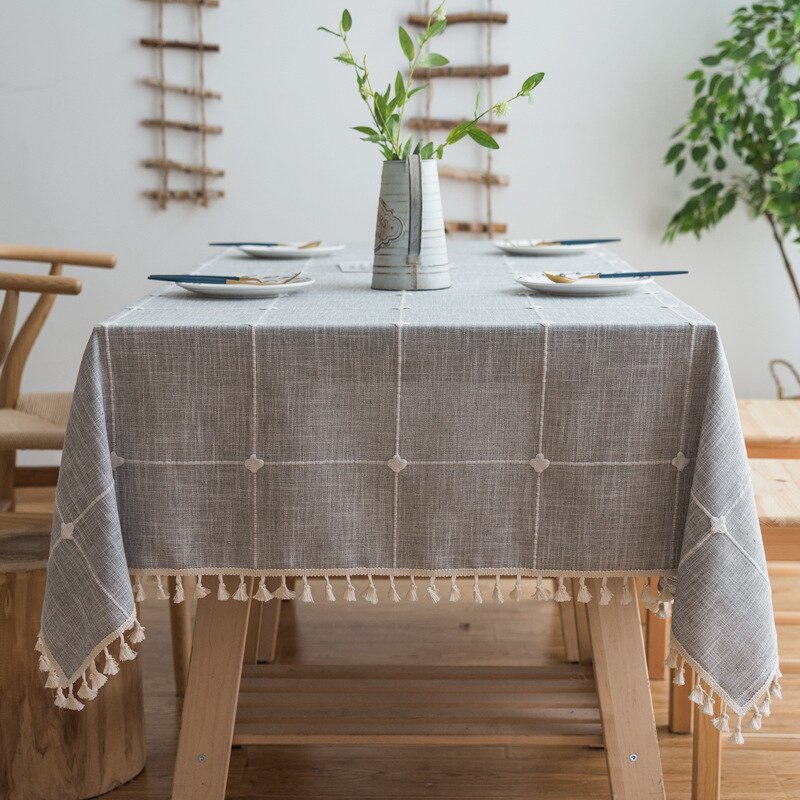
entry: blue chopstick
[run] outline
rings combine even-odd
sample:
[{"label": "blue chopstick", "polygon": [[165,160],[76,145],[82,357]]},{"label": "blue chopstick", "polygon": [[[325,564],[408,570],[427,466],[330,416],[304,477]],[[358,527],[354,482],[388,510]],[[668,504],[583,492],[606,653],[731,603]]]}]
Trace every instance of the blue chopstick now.
[{"label": "blue chopstick", "polygon": [[643,277],[650,277],[672,275],[677,275],[688,274],[688,270],[676,270],[672,271],[653,271],[631,272],[605,273],[596,274],[598,278],[620,278]]},{"label": "blue chopstick", "polygon": [[203,275],[188,274],[184,275],[176,274],[172,275],[168,274],[154,274],[147,276],[149,280],[186,283],[195,283],[224,284],[228,281],[234,281],[239,280],[239,276]]}]

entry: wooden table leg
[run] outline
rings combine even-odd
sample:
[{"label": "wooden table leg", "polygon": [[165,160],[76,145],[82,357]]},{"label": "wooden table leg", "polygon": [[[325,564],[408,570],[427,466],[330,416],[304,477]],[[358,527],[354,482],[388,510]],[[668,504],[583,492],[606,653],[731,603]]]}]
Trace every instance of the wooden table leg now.
[{"label": "wooden table leg", "polygon": [[[282,601],[274,600],[266,603],[256,602],[251,604],[251,610],[245,649],[244,662],[248,664],[271,663],[275,660],[276,655],[277,637],[282,605]],[[268,590],[273,593],[279,587],[281,582],[280,578],[267,578],[265,582]]]},{"label": "wooden table leg", "polygon": [[694,706],[689,699],[695,680],[694,670],[686,664],[684,669],[685,683],[681,686],[677,686],[672,682],[678,670],[673,669],[670,673],[669,700],[669,732],[677,734],[687,734],[692,732],[693,712]]},{"label": "wooden table leg", "polygon": [[[653,709],[647,674],[647,667],[637,603],[623,605],[618,601],[622,594],[622,579],[609,579],[608,585],[615,597],[609,605],[602,606],[596,601],[587,604],[594,668],[612,797],[616,800],[665,800],[665,791]],[[599,598],[600,580],[593,580],[591,592]]]},{"label": "wooden table leg", "polygon": [[577,603],[575,599],[579,590],[579,579],[572,579],[573,600],[572,603],[574,611],[578,648],[578,662],[582,665],[592,665],[592,652],[587,609],[587,604],[581,603]]},{"label": "wooden table leg", "polygon": [[[218,601],[213,593],[198,603],[187,689],[184,701],[172,796],[173,800],[224,800],[241,675],[250,603],[232,600]],[[248,595],[252,594],[252,580],[248,580]]]},{"label": "wooden table leg", "polygon": [[558,603],[566,661],[572,663],[578,663],[580,658],[574,598],[571,602],[566,602]]},{"label": "wooden table leg", "polygon": [[713,727],[712,718],[704,714],[699,706],[693,705],[694,719],[693,753],[692,770],[692,800],[719,800],[721,787],[721,733]]},{"label": "wooden table leg", "polygon": [[[668,675],[665,663],[669,647],[670,625],[669,620],[660,618],[654,612],[648,611],[646,617],[646,644],[648,675],[651,680],[664,680]],[[658,578],[650,578],[650,585],[653,592],[658,595]]]},{"label": "wooden table leg", "polygon": [[[182,580],[185,595],[187,599],[177,605],[170,599],[169,604],[173,659],[173,667],[177,696],[183,696],[186,689],[192,645],[192,631],[191,604],[188,598],[192,596],[193,578],[183,575]],[[176,578],[170,577],[168,581],[170,598],[174,597],[176,588]]]}]

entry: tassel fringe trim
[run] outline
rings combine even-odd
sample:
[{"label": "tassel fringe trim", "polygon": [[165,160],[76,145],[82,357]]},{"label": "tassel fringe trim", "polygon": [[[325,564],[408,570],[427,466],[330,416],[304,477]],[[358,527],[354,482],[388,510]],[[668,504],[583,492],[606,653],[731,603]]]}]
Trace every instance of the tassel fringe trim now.
[{"label": "tassel fringe trim", "polygon": [[[368,584],[360,598],[371,604],[380,603],[373,577],[387,575],[389,579],[388,600],[393,603],[417,602],[422,596],[435,604],[442,600],[436,578],[449,579],[446,597],[450,603],[461,602],[464,596],[458,579],[471,580],[472,601],[481,605],[486,599],[480,583],[482,577],[494,579],[490,597],[499,604],[505,601],[500,582],[501,576],[514,577],[514,587],[508,596],[515,601],[530,598],[542,602],[568,602],[573,599],[565,581],[570,578],[579,579],[575,600],[582,603],[596,602],[604,606],[616,601],[625,606],[634,600],[631,579],[635,574],[518,573],[511,570],[486,573],[446,572],[420,573],[430,581],[421,589],[417,583],[418,573],[404,575],[375,570],[366,574]],[[208,596],[211,592],[202,579],[217,577],[217,599],[247,602],[250,597],[261,602],[298,599],[307,603],[314,603],[310,578],[323,578],[325,582],[325,601],[336,602],[337,598],[332,579],[344,577],[346,587],[342,597],[346,602],[358,602],[357,593],[350,573],[313,571],[299,574],[303,589],[298,593],[289,588],[286,573],[246,571],[234,574],[239,580],[233,596],[228,590],[223,573],[216,571],[184,571],[174,573],[136,572],[133,578],[133,596],[137,603],[146,600],[146,579],[153,577],[156,598],[179,603],[187,598],[182,576],[197,576],[193,595],[196,600]],[[99,643],[90,657],[73,676],[67,677],[60,668],[40,634],[34,648],[39,655],[39,669],[46,674],[45,688],[55,689],[54,704],[60,708],[78,711],[95,698],[108,679],[120,671],[120,663],[136,659],[137,653],[131,646],[145,641],[145,629],[138,620],[135,611],[122,626]],[[772,701],[781,699],[780,670],[777,663],[766,683],[745,706],[738,705],[691,659],[673,635],[666,663],[674,672],[673,683],[685,685],[685,668],[688,663],[697,676],[690,697],[713,720],[712,724],[735,744],[744,744],[743,726],[745,716],[749,714],[748,728],[760,731],[763,719],[770,715]],[[666,613],[673,598],[662,586],[656,595],[647,581],[642,592],[641,601],[656,614]],[[611,577],[623,577],[623,589],[618,599],[607,586]],[[165,590],[164,578],[176,578],[173,597]],[[276,591],[270,591],[265,583],[268,577],[281,578]],[[600,580],[599,591],[593,595],[586,582],[589,578]],[[407,581],[407,590],[403,596],[397,580]],[[544,581],[550,578],[556,581],[555,592]],[[250,589],[246,577],[254,578]],[[737,719],[734,727],[729,710]]]}]

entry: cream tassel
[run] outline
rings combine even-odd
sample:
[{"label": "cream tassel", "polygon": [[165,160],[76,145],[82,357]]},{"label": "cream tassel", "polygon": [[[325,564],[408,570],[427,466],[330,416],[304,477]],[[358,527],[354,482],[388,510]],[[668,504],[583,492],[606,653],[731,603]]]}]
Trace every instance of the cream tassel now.
[{"label": "cream tassel", "polygon": [[668,654],[667,658],[665,660],[665,666],[668,668],[673,669],[677,668],[677,663],[678,655],[676,650],[671,649]]},{"label": "cream tassel", "polygon": [[41,633],[37,638],[34,648],[35,651],[39,653],[44,653],[44,647],[43,642],[41,638]]},{"label": "cream tassel", "polygon": [[457,576],[453,575],[451,578],[451,588],[449,598],[449,602],[453,603],[461,601],[462,594],[460,589],[457,583]]},{"label": "cream tassel", "polygon": [[776,668],[775,677],[776,680],[780,680],[783,676],[783,674],[780,669],[779,664]]},{"label": "cream tassel", "polygon": [[703,709],[703,713],[708,716],[713,717],[715,712],[714,711],[714,702],[713,691],[709,688],[705,704]]},{"label": "cream tassel", "polygon": [[495,583],[493,588],[492,597],[493,600],[500,604],[504,603],[504,597],[500,585],[500,576],[498,573],[495,577]]},{"label": "cream tassel", "polygon": [[729,741],[735,744],[739,745],[744,744],[744,738],[742,732],[742,718],[739,714],[737,725],[734,731],[730,736]]},{"label": "cream tassel", "polygon": [[169,597],[163,585],[161,575],[156,575],[157,589],[157,599],[162,600],[168,600]]},{"label": "cream tassel", "polygon": [[236,591],[233,596],[233,600],[242,602],[246,602],[249,598],[244,576],[240,574],[240,581]]},{"label": "cream tassel", "polygon": [[200,599],[205,597],[210,594],[210,590],[202,584],[202,575],[198,575],[195,587],[194,594],[195,599]]},{"label": "cream tassel", "polygon": [[657,618],[662,619],[666,619],[669,617],[668,608],[668,604],[660,600],[656,605],[655,614]]},{"label": "cream tassel", "polygon": [[410,585],[405,599],[411,602],[417,602],[418,600],[417,588],[415,580],[413,573],[410,577]]},{"label": "cream tassel", "polygon": [[772,693],[776,699],[781,700],[782,698],[782,689],[777,679],[774,679],[771,688]]},{"label": "cream tassel", "polygon": [[345,598],[347,602],[356,602],[357,600],[355,588],[351,581],[351,576],[348,574],[346,578],[347,585]]},{"label": "cream tassel", "polygon": [[479,581],[479,577],[477,572],[474,577],[473,590],[473,598],[475,603],[479,604],[483,604],[483,598],[481,592]]},{"label": "cream tassel", "polygon": [[727,712],[727,704],[723,703],[720,716],[713,719],[712,724],[717,730],[724,734],[730,734],[729,721],[729,716]]},{"label": "cream tassel", "polygon": [[105,656],[105,663],[103,669],[103,673],[106,675],[116,675],[119,671],[119,666],[117,662],[110,653],[106,646],[103,651]]},{"label": "cream tassel", "polygon": [[397,590],[395,585],[394,576],[390,574],[389,579],[390,588],[389,593],[389,598],[392,602],[397,603],[401,602],[401,598]]},{"label": "cream tassel", "polygon": [[84,671],[82,675],[82,680],[81,685],[77,692],[77,696],[83,700],[91,700],[96,698],[97,692],[91,689],[87,681],[86,671]]},{"label": "cream tassel", "polygon": [[655,611],[659,601],[657,595],[654,594],[650,586],[651,577],[646,577],[640,596],[640,599],[646,608],[651,611]]},{"label": "cream tassel", "polygon": [[553,599],[557,602],[567,602],[572,599],[565,585],[563,577],[559,577],[558,582],[558,586]]},{"label": "cream tassel", "polygon": [[108,679],[105,675],[98,671],[95,662],[91,661],[89,669],[89,675],[93,691],[97,692],[101,688],[107,683]]},{"label": "cream tassel", "polygon": [[682,686],[686,684],[685,675],[685,662],[682,662],[679,667],[673,680],[673,684],[678,686]]},{"label": "cream tassel", "polygon": [[274,593],[275,597],[281,600],[292,600],[296,598],[296,593],[288,588],[286,577],[284,574],[281,578],[281,584]]},{"label": "cream tassel", "polygon": [[629,604],[633,601],[633,597],[629,587],[629,579],[627,576],[623,578],[623,588],[621,600],[621,604],[625,606]]},{"label": "cream tassel", "polygon": [[254,599],[260,602],[267,602],[274,599],[274,595],[267,589],[265,577],[261,576],[259,580],[259,585],[255,595],[254,594]]},{"label": "cream tassel", "polygon": [[302,578],[303,582],[303,590],[301,596],[301,601],[305,603],[315,603],[313,596],[311,587],[307,576],[303,574]]},{"label": "cream tassel", "polygon": [[533,595],[536,600],[543,601],[550,601],[553,597],[552,591],[544,586],[541,574],[536,579],[536,587],[534,595]]},{"label": "cream tassel", "polygon": [[334,592],[329,576],[325,574],[326,590],[326,600],[329,602],[335,602],[336,600]]},{"label": "cream tassel", "polygon": [[178,604],[184,602],[185,596],[184,589],[181,576],[177,575],[175,577],[176,587],[173,599],[174,604]]},{"label": "cream tassel", "polygon": [[142,581],[141,576],[137,575],[135,578],[135,598],[136,602],[144,602],[146,599],[146,593]]},{"label": "cream tassel", "polygon": [[52,666],[49,660],[46,655],[42,653],[39,658],[38,665],[39,670],[42,672],[48,673],[52,671]]},{"label": "cream tassel", "polygon": [[762,725],[762,716],[758,709],[759,708],[753,708],[753,715],[750,721],[750,729],[757,731],[761,729]]},{"label": "cream tassel", "polygon": [[123,635],[120,636],[119,655],[119,661],[131,661],[135,659],[137,655],[135,651],[131,648],[125,640]]},{"label": "cream tassel", "polygon": [[695,704],[702,707],[705,701],[705,694],[701,685],[700,679],[698,676],[694,687],[688,699]]},{"label": "cream tassel", "polygon": [[522,598],[522,582],[521,575],[517,575],[515,581],[515,585],[510,594],[510,598],[518,603]]},{"label": "cream tassel", "polygon": [[69,688],[69,693],[66,699],[65,708],[72,710],[78,711],[82,710],[85,706],[74,696],[73,691],[73,687],[71,684]]},{"label": "cream tassel", "polygon": [[586,585],[584,577],[580,577],[579,582],[579,589],[577,595],[577,601],[581,603],[588,603],[592,600],[592,596]]},{"label": "cream tassel", "polygon": [[59,688],[60,685],[57,677],[55,672],[51,672],[48,676],[45,684],[45,688]]},{"label": "cream tassel", "polygon": [[64,696],[63,688],[59,687],[56,692],[54,703],[55,706],[61,708],[67,708],[67,703],[65,695]]},{"label": "cream tassel", "polygon": [[218,575],[218,584],[217,597],[218,601],[226,601],[230,599],[230,594],[227,589],[224,582],[224,578],[222,574]]},{"label": "cream tassel", "polygon": [[440,597],[435,582],[435,576],[431,576],[430,581],[428,587],[426,587],[426,591],[430,598],[433,604],[440,603]]},{"label": "cream tassel", "polygon": [[759,708],[760,712],[763,716],[768,717],[771,715],[771,699],[770,690],[768,689],[764,699],[761,704]]},{"label": "cream tassel", "polygon": [[613,598],[613,594],[607,585],[608,577],[602,577],[599,602],[600,606],[608,606]]},{"label": "cream tassel", "polygon": [[140,623],[137,618],[135,622],[133,630],[129,637],[129,641],[134,644],[142,643],[145,639],[145,628]]},{"label": "cream tassel", "polygon": [[372,575],[368,573],[368,586],[362,594],[362,598],[367,602],[371,604],[377,604],[379,600],[376,588],[374,584]]}]

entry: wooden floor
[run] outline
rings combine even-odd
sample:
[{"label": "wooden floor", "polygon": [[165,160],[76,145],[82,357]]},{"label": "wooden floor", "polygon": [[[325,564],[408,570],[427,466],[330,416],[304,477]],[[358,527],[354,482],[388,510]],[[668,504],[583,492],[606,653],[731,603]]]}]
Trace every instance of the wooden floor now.
[{"label": "wooden floor", "polygon": [[[268,798],[299,800],[334,798],[353,800],[492,800],[603,800],[610,797],[603,751],[572,748],[475,747],[403,748],[270,746],[234,748],[227,797],[242,800]],[[278,657],[282,663],[539,665],[562,661],[563,653],[555,605],[532,601],[472,604],[470,591],[459,604],[427,602],[392,604],[384,601],[385,588],[380,586],[381,601],[376,607],[365,603],[284,603]],[[173,692],[167,603],[148,599],[141,610],[148,640],[140,647],[144,670],[148,760],[146,770],[135,780],[105,796],[114,800],[170,797],[180,707]],[[729,800],[800,800],[800,753],[757,751],[746,746],[724,748],[722,797]],[[691,740],[666,733],[667,683],[656,682],[653,688],[668,800],[690,800]],[[800,674],[783,678],[784,700],[774,704],[772,716],[764,721],[763,733],[800,732]],[[780,576],[774,580],[776,609],[800,609],[800,580]],[[782,655],[800,659],[800,627],[779,629]],[[40,506],[41,494],[26,496],[33,505]],[[321,599],[325,593],[315,585],[314,596]],[[491,582],[484,587],[484,598],[491,595]]]}]

